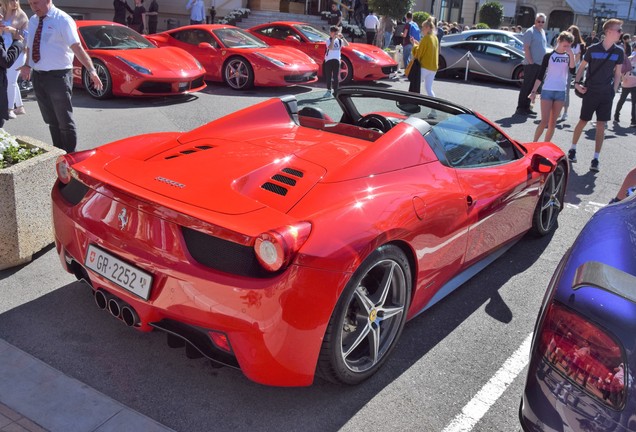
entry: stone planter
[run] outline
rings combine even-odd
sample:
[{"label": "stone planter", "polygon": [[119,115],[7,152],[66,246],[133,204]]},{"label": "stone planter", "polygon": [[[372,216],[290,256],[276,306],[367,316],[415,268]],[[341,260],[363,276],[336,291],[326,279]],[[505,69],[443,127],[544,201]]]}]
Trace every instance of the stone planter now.
[{"label": "stone planter", "polygon": [[0,270],[29,262],[34,254],[54,241],[51,213],[51,190],[57,176],[55,166],[57,157],[65,153],[64,151],[29,137],[19,136],[18,141],[27,145],[41,148],[47,152],[33,158],[4,169],[0,169]]}]

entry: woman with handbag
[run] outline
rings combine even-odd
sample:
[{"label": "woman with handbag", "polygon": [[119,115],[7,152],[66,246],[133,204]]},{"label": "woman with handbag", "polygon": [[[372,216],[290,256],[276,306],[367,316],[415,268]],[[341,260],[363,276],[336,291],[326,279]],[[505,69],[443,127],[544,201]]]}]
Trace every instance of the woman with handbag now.
[{"label": "woman with handbag", "polygon": [[[412,52],[414,60],[418,61],[420,65],[420,76],[421,80],[424,84],[424,89],[427,95],[436,97],[432,87],[434,79],[438,69],[439,48],[439,44],[436,32],[435,17],[429,17],[422,25],[422,37],[419,43],[412,37],[411,42],[413,45]],[[429,115],[429,118],[436,118],[436,113],[433,109]]]},{"label": "woman with handbag", "polygon": [[622,74],[621,84],[622,86],[622,90],[620,98],[617,104],[614,116],[614,122],[619,123],[620,112],[629,94],[631,94],[631,121],[630,128],[636,128],[636,53],[633,53],[630,57],[625,60],[625,63],[629,63],[629,70]]}]

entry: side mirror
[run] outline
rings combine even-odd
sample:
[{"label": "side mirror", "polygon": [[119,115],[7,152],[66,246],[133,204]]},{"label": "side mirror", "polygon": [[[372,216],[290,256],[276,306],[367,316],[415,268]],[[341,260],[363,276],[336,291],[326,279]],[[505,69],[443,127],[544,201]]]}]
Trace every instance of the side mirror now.
[{"label": "side mirror", "polygon": [[202,42],[198,44],[198,47],[202,49],[208,49],[215,50],[215,49],[210,43],[206,42]]},{"label": "side mirror", "polygon": [[300,43],[300,41],[297,36],[291,35],[290,35],[285,38],[286,41],[296,43]]},{"label": "side mirror", "polygon": [[540,155],[536,154],[532,156],[531,165],[531,169],[536,172],[546,174],[552,172],[554,168],[554,164],[548,159]]}]

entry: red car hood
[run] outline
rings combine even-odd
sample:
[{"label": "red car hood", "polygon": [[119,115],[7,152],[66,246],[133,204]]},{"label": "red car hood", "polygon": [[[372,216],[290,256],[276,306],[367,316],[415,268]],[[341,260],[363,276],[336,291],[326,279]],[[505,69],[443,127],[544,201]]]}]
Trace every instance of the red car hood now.
[{"label": "red car hood", "polygon": [[392,57],[391,57],[384,51],[381,48],[371,45],[359,43],[349,43],[349,46],[343,47],[343,51],[351,50],[354,49],[370,56],[378,60],[383,61],[388,61],[392,63],[395,63]]},{"label": "red car hood", "polygon": [[159,48],[116,50],[101,51],[109,54],[114,57],[120,57],[151,70],[153,75],[170,76],[189,76],[194,72],[203,74],[204,70],[200,68],[195,59],[188,53],[180,48],[172,47]]},{"label": "red car hood", "polygon": [[257,53],[261,53],[270,57],[288,64],[308,65],[312,65],[316,64],[308,55],[294,48],[274,46],[270,46],[270,47],[258,49],[253,49],[252,52]]}]

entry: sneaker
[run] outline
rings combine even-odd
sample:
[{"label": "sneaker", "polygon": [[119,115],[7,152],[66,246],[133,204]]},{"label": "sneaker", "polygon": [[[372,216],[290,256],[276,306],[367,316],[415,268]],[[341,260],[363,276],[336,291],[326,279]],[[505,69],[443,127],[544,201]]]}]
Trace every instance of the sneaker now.
[{"label": "sneaker", "polygon": [[590,171],[597,172],[599,172],[599,160],[595,158],[591,161],[590,170]]},{"label": "sneaker", "polygon": [[560,120],[563,121],[567,120],[568,116],[567,112],[564,112],[561,117]]},{"label": "sneaker", "polygon": [[576,150],[572,149],[571,148],[568,152],[568,158],[570,162],[574,162],[573,163],[577,161],[576,156]]},{"label": "sneaker", "polygon": [[20,107],[15,108],[14,113],[17,115],[22,115],[26,114],[26,110],[25,110],[24,106],[20,106]]},{"label": "sneaker", "polygon": [[327,90],[323,96],[323,97],[328,98],[332,96],[331,90]]},{"label": "sneaker", "polygon": [[8,114],[9,119],[16,119],[17,117],[14,111],[15,110],[10,110],[9,109]]}]

